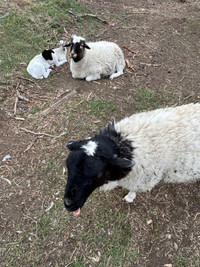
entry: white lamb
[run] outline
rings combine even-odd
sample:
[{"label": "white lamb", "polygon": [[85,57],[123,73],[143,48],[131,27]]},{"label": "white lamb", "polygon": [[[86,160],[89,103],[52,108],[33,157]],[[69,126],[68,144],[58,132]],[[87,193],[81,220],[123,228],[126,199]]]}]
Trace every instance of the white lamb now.
[{"label": "white lamb", "polygon": [[73,35],[71,41],[67,46],[71,46],[70,49],[70,58],[71,56],[70,65],[70,69],[73,78],[78,78],[82,79],[86,78],[86,81],[91,81],[99,79],[103,76],[108,76],[111,80],[123,74],[123,70],[125,66],[125,62],[123,53],[119,46],[112,42],[103,41],[95,42],[90,42],[86,44],[85,39],[81,37]]},{"label": "white lamb", "polygon": [[32,77],[36,79],[40,79],[47,78],[52,70],[50,67],[57,66],[59,66],[67,62],[66,56],[67,50],[66,52],[66,48],[64,45],[64,41],[61,40],[60,42],[60,46],[59,47],[52,50],[53,49],[48,49],[44,50],[41,54],[35,56],[29,63],[27,67],[27,71]]},{"label": "white lamb", "polygon": [[68,179],[65,191],[64,202],[65,206],[69,211],[73,211],[74,215],[78,215],[87,198],[96,188],[101,186],[104,191],[114,189],[117,185],[130,191],[125,198],[126,201],[132,202],[136,196],[137,192],[150,190],[161,181],[168,183],[185,183],[200,180],[200,103],[196,104],[190,104],[174,107],[159,109],[152,111],[135,114],[116,123],[109,124],[106,128],[102,130],[92,138],[74,142],[68,142],[67,147],[72,151],[67,158]]}]

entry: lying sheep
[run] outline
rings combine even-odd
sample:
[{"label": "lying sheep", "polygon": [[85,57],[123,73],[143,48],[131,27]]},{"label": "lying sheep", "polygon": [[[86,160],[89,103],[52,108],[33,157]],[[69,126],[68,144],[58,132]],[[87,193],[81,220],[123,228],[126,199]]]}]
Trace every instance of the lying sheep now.
[{"label": "lying sheep", "polygon": [[70,46],[70,58],[71,56],[70,64],[70,68],[73,78],[78,78],[82,79],[86,78],[86,81],[91,81],[99,79],[103,76],[110,76],[111,80],[123,74],[123,70],[125,66],[124,56],[122,51],[116,43],[104,41],[86,43],[84,38],[73,35],[70,43],[67,44]]},{"label": "lying sheep", "polygon": [[184,183],[198,180],[200,177],[200,103],[197,104],[190,104],[177,107],[165,108],[147,112],[136,114],[124,119],[117,123],[113,123],[92,138],[68,143],[67,147],[72,151],[67,158],[68,180],[65,191],[64,202],[65,206],[69,211],[73,211],[75,215],[78,215],[87,198],[96,188],[101,186],[104,191],[114,189],[117,185],[131,191],[125,196],[125,201],[132,202],[136,196],[136,192],[140,192],[150,190],[162,180],[167,183]]},{"label": "lying sheep", "polygon": [[59,48],[52,49],[48,49],[44,50],[41,54],[35,56],[29,63],[27,68],[27,72],[34,78],[36,79],[40,79],[47,78],[52,70],[49,68],[55,65],[58,66],[59,66],[67,62],[66,55],[67,51],[63,40],[62,41],[61,39]]}]

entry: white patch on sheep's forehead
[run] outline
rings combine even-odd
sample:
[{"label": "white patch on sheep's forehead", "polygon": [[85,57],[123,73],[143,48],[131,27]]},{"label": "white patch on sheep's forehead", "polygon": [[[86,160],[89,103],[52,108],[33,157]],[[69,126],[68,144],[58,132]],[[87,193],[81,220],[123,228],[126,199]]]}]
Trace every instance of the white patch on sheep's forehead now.
[{"label": "white patch on sheep's forehead", "polygon": [[85,38],[78,36],[74,35],[72,36],[73,40],[73,43],[80,42],[81,40],[85,41]]},{"label": "white patch on sheep's forehead", "polygon": [[83,150],[84,148],[85,153],[89,156],[94,156],[95,153],[98,145],[98,143],[94,141],[89,141],[89,142],[81,147]]}]

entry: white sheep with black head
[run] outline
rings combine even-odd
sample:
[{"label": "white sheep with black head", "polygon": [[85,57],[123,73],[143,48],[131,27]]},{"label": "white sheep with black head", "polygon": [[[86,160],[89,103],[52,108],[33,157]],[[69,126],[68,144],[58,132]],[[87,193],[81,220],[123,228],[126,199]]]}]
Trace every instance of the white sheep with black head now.
[{"label": "white sheep with black head", "polygon": [[86,81],[91,81],[99,79],[103,76],[108,76],[111,80],[123,74],[123,71],[125,66],[125,62],[123,53],[119,46],[115,43],[106,41],[92,42],[88,42],[86,43],[85,39],[79,36],[73,35],[70,43],[66,46],[70,46],[70,58],[71,56],[70,65],[70,69],[73,78],[86,79]]},{"label": "white sheep with black head", "polygon": [[176,107],[165,108],[133,115],[124,119],[117,123],[113,123],[92,138],[68,143],[67,147],[72,151],[67,158],[68,179],[65,191],[64,202],[65,206],[69,211],[73,211],[75,215],[78,215],[87,198],[97,187],[101,187],[104,191],[114,189],[117,185],[130,191],[125,198],[126,201],[133,202],[137,192],[150,190],[162,180],[167,183],[185,183],[195,181],[200,179],[200,103],[195,104],[189,104]]}]

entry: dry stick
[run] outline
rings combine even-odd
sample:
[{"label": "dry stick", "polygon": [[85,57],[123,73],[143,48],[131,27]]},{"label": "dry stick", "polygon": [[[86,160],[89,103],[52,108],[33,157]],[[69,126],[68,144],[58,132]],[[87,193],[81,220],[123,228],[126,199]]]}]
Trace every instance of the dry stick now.
[{"label": "dry stick", "polygon": [[57,108],[67,100],[69,99],[67,98],[73,97],[76,93],[77,95],[77,92],[74,88],[74,90],[59,100],[51,106],[38,114],[38,115],[42,115],[45,116],[49,113],[56,109]]},{"label": "dry stick", "polygon": [[135,54],[137,53],[128,47],[126,46],[121,47],[124,48],[131,52],[131,53]]},{"label": "dry stick", "polygon": [[32,80],[21,76],[17,76],[17,78],[25,80],[35,84],[36,85],[41,89],[41,88],[36,82]]},{"label": "dry stick", "polygon": [[187,96],[182,100],[184,101],[192,97],[193,97],[193,95],[189,95]]},{"label": "dry stick", "polygon": [[59,136],[55,136],[45,133],[37,133],[32,131],[25,128],[20,128],[21,130],[26,132],[29,133],[33,134],[34,135],[47,136],[47,137],[56,138],[61,137]]},{"label": "dry stick", "polygon": [[14,107],[14,115],[16,115],[17,110],[18,98],[19,97],[16,97]]},{"label": "dry stick", "polygon": [[25,97],[24,97],[21,95],[20,94],[18,90],[16,88],[16,91],[18,98],[27,102],[32,102],[30,100]]},{"label": "dry stick", "polygon": [[142,63],[142,62],[139,64],[149,66],[158,67],[162,65],[160,64],[156,64],[146,63]]},{"label": "dry stick", "polygon": [[28,151],[34,144],[39,137],[37,136],[33,141],[24,151],[24,153]]},{"label": "dry stick", "polygon": [[68,10],[67,12],[70,14],[75,16],[76,17],[91,17],[95,18],[100,21],[104,23],[109,24],[108,22],[102,19],[95,15],[91,14],[87,14],[87,13],[80,15],[81,14],[76,14],[71,11]]},{"label": "dry stick", "polygon": [[[14,115],[16,115],[17,110],[17,106],[19,98],[17,94],[16,100],[15,98],[14,111]],[[16,91],[18,91],[18,90],[20,83],[18,82],[16,87]]]}]

